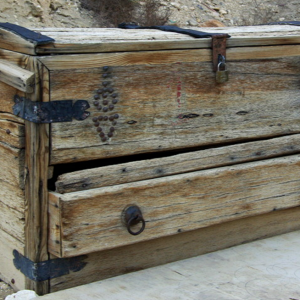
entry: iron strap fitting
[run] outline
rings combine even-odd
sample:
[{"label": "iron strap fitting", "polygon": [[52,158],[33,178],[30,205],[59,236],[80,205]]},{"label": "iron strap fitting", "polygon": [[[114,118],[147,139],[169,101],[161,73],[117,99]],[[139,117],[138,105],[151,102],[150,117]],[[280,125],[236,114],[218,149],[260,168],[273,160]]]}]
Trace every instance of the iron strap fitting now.
[{"label": "iron strap fitting", "polygon": [[32,101],[26,98],[15,95],[14,98],[13,114],[31,122],[36,123],[44,123],[67,122],[71,122],[73,118],[80,121],[85,119],[91,114],[85,110],[90,107],[88,101],[84,100],[63,100],[47,102],[40,102]]},{"label": "iron strap fitting", "polygon": [[71,272],[77,272],[83,269],[88,263],[83,261],[88,257],[84,255],[76,257],[66,258],[61,258],[53,259],[36,263],[32,261],[18,252],[17,250],[13,250],[14,259],[13,262],[16,268],[22,272],[26,277],[34,281],[39,282],[63,276],[68,274]]}]

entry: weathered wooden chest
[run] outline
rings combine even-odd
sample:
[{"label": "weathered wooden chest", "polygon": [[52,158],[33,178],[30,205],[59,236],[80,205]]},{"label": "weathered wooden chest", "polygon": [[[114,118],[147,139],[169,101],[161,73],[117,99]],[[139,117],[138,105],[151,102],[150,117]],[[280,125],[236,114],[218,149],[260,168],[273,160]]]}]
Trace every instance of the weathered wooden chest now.
[{"label": "weathered wooden chest", "polygon": [[17,289],[33,289],[42,294],[197,255],[260,238],[300,229],[300,28],[292,25],[280,25],[233,28],[205,28],[206,32],[219,34],[200,39],[184,34],[151,29],[53,29],[29,30],[6,23],[0,25],[0,150],[1,156],[0,183],[0,277]]}]

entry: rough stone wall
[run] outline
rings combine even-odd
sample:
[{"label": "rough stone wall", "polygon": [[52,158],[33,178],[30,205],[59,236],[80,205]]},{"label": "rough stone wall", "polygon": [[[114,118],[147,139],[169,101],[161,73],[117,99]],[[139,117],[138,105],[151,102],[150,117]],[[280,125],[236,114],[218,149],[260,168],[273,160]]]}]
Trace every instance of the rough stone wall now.
[{"label": "rough stone wall", "polygon": [[[219,26],[254,25],[273,21],[294,20],[298,20],[300,11],[300,0],[293,0],[289,1],[283,0],[157,0],[160,4],[162,9],[169,9],[171,13],[169,21],[169,25],[188,26]],[[80,5],[80,0],[0,0],[0,22],[8,22],[27,27],[100,27],[101,25],[94,20],[92,12],[82,9]],[[138,0],[142,5],[146,0]],[[101,2],[102,0],[94,0]]]},{"label": "rough stone wall", "polygon": [[81,9],[78,0],[0,0],[0,22],[8,22],[27,27],[91,27],[95,26],[92,16],[86,11]]}]

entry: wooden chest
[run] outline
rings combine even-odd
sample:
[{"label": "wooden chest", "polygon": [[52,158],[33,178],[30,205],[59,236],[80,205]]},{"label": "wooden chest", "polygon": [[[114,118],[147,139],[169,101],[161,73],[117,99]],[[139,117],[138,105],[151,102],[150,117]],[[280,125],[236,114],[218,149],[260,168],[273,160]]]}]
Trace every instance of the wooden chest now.
[{"label": "wooden chest", "polygon": [[207,32],[221,34],[200,39],[183,34],[152,29],[41,29],[29,30],[6,23],[0,25],[0,148],[1,156],[0,183],[0,277],[17,289],[33,289],[42,294],[209,252],[260,238],[300,229],[300,92],[300,30],[298,26],[277,25],[235,28],[204,28]]}]

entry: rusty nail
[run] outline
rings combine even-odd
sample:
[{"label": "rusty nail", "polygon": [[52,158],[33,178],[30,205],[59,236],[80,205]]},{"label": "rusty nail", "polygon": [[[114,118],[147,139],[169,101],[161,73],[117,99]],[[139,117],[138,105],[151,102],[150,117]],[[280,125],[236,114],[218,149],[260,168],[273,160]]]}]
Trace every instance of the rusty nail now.
[{"label": "rusty nail", "polygon": [[98,110],[102,110],[102,106],[100,104],[97,108]]},{"label": "rusty nail", "polygon": [[109,105],[109,109],[112,110],[114,109],[114,105]]},{"label": "rusty nail", "polygon": [[114,98],[116,98],[118,96],[117,93],[113,93],[112,96]]},{"label": "rusty nail", "polygon": [[103,102],[103,105],[107,105],[108,104],[108,100],[103,100],[102,104]]},{"label": "rusty nail", "polygon": [[119,117],[118,113],[117,115],[116,113],[114,116],[114,119],[118,119]]},{"label": "rusty nail", "polygon": [[92,118],[93,122],[97,122],[98,118],[99,117],[93,117],[93,120]]},{"label": "rusty nail", "polygon": [[108,78],[108,75],[109,74],[105,73],[101,76],[104,78]]},{"label": "rusty nail", "polygon": [[94,95],[94,99],[96,99],[96,100],[100,98],[100,96],[98,95]]},{"label": "rusty nail", "polygon": [[7,134],[10,134],[11,132],[8,128],[6,131]]},{"label": "rusty nail", "polygon": [[109,70],[109,67],[108,66],[104,66],[103,69],[105,72]]},{"label": "rusty nail", "polygon": [[114,125],[117,125],[117,123],[118,122],[114,121],[113,120],[112,125],[116,126]]},{"label": "rusty nail", "polygon": [[97,92],[98,94],[102,94],[103,90],[102,89],[98,89]]},{"label": "rusty nail", "polygon": [[108,96],[108,93],[104,93],[103,96],[105,98],[109,97]]},{"label": "rusty nail", "polygon": [[102,138],[102,142],[104,142],[108,140],[106,139],[108,138],[104,137]]},{"label": "rusty nail", "polygon": [[15,284],[15,279],[11,279],[11,283],[14,284]]},{"label": "rusty nail", "polygon": [[94,125],[96,127],[98,127],[100,125],[99,122],[95,122]]},{"label": "rusty nail", "polygon": [[102,131],[99,135],[101,137],[105,137],[105,135]]},{"label": "rusty nail", "polygon": [[103,116],[99,116],[98,119],[100,121],[104,120],[103,119]]},{"label": "rusty nail", "polygon": [[110,131],[107,135],[109,136],[107,137],[112,137],[113,135],[112,131],[111,133]]},{"label": "rusty nail", "polygon": [[98,106],[99,105],[99,101],[95,101],[92,103],[96,106]]},{"label": "rusty nail", "polygon": [[103,112],[107,112],[108,110],[108,108],[107,107],[103,107]]},{"label": "rusty nail", "polygon": [[100,127],[98,127],[97,130],[98,132],[102,132],[102,128]]},{"label": "rusty nail", "polygon": [[107,115],[106,117],[105,115],[103,119],[105,120],[103,121],[105,121],[109,120],[108,119]]},{"label": "rusty nail", "polygon": [[113,99],[112,102],[113,104],[117,104],[118,100],[119,99]]},{"label": "rusty nail", "polygon": [[112,88],[110,88],[108,89],[109,93],[113,93],[114,91],[114,89]]},{"label": "rusty nail", "polygon": [[104,86],[105,86],[105,87],[109,85],[111,83],[109,81],[105,81],[101,84]]},{"label": "rusty nail", "polygon": [[110,115],[112,116],[109,116],[109,120],[112,121],[114,120],[114,116]]},{"label": "rusty nail", "polygon": [[112,126],[110,129],[111,132],[114,132],[115,130],[114,126],[113,128]]}]

